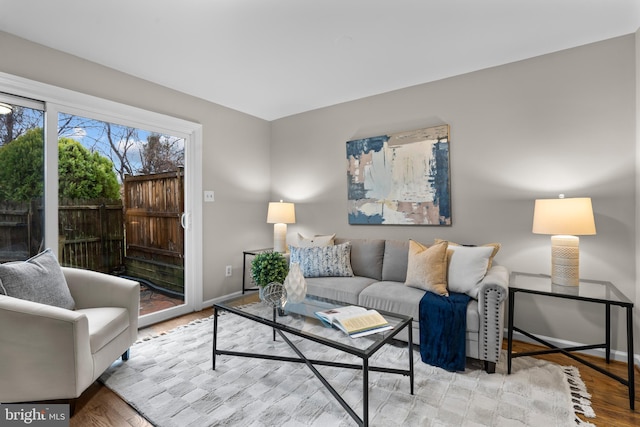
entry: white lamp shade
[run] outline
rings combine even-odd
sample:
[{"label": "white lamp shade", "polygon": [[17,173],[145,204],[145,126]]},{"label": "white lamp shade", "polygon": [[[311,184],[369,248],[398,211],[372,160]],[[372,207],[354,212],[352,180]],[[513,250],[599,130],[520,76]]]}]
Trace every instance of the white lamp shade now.
[{"label": "white lamp shade", "polygon": [[591,200],[590,198],[560,198],[556,199],[537,199],[535,203],[532,232],[538,234],[561,235],[595,235],[596,231]]},{"label": "white lamp shade", "polygon": [[0,115],[10,114],[12,111],[12,109],[11,105],[1,102],[0,103]]},{"label": "white lamp shade", "polygon": [[293,203],[281,202],[270,202],[268,208],[267,223],[271,223],[275,224],[279,223],[288,224],[292,224],[296,222],[295,215],[295,208]]}]

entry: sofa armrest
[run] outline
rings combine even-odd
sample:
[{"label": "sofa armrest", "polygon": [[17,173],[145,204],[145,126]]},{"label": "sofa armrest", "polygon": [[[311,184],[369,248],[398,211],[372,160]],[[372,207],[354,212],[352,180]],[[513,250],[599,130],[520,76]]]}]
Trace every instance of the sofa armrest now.
[{"label": "sofa armrest", "polygon": [[487,273],[478,286],[479,291],[478,292],[477,298],[479,302],[479,309],[482,313],[483,309],[486,305],[484,300],[490,295],[493,294],[492,298],[495,298],[496,303],[500,304],[505,301],[508,295],[509,277],[509,273],[506,267],[498,265],[494,265]]},{"label": "sofa armrest", "polygon": [[37,400],[48,400],[78,396],[91,383],[93,371],[93,361],[89,344],[88,320],[84,314],[61,308],[6,296],[0,295],[0,361],[0,376],[2,383],[0,390],[0,402],[15,402]]},{"label": "sofa armrest", "polygon": [[132,338],[131,342],[135,342],[137,338],[140,292],[140,284],[135,281],[94,271],[68,267],[62,267],[70,292],[76,304],[76,309],[80,309],[100,307],[120,307],[127,308],[129,315],[129,322],[131,326]]},{"label": "sofa armrest", "polygon": [[507,269],[503,266],[494,265],[488,272],[485,277],[479,285],[478,300],[478,308],[480,320],[479,343],[479,347],[480,359],[495,363],[497,363],[501,352],[503,336],[504,314],[505,301],[508,295],[509,273]]}]

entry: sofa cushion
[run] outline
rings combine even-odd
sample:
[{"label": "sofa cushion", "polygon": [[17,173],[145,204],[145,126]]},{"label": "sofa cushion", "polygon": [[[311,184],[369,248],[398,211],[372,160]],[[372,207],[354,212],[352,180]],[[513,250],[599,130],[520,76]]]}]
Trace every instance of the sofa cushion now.
[{"label": "sofa cushion", "polygon": [[306,237],[299,233],[297,235],[298,238],[295,246],[300,247],[308,247],[329,246],[334,245],[335,234],[329,235],[316,235],[312,237]]},{"label": "sofa cushion", "polygon": [[361,292],[358,301],[359,305],[374,309],[386,311],[392,313],[400,313],[406,315],[412,316],[415,322],[419,319],[419,302],[425,293],[425,290],[406,286],[401,282],[380,281],[372,284]]},{"label": "sofa cushion", "polygon": [[480,318],[479,314],[478,301],[474,299],[471,299],[467,307],[467,317],[466,324],[467,324],[466,328],[467,332],[471,332],[478,333],[480,329]]},{"label": "sofa cushion", "polygon": [[297,263],[299,264],[305,278],[312,277],[349,277],[354,275],[351,266],[350,256],[351,250],[351,246],[349,242],[338,245],[315,247],[307,247],[305,248],[290,246],[290,263]]},{"label": "sofa cushion", "polygon": [[355,276],[353,277],[330,277],[310,278],[306,279],[307,289],[307,294],[342,302],[349,304],[358,304],[358,296],[370,285],[377,280],[367,277]]},{"label": "sofa cushion", "polygon": [[351,242],[351,265],[354,275],[372,278],[378,280],[382,279],[383,258],[384,254],[385,241],[377,239],[355,239],[335,238],[335,245],[347,242]]},{"label": "sofa cushion", "polygon": [[477,247],[455,246],[448,245],[448,250],[450,254],[448,257],[448,287],[449,291],[469,294],[475,287],[485,277],[493,251],[493,247]]},{"label": "sofa cushion", "polygon": [[384,259],[382,273],[382,280],[387,281],[405,282],[406,278],[408,263],[409,241],[388,240],[385,242],[384,255]]},{"label": "sofa cushion", "polygon": [[49,248],[39,254],[23,262],[13,262],[0,264],[0,292],[5,295],[30,301],[59,307],[71,310],[75,309],[75,302],[70,292],[66,281],[56,257]]},{"label": "sofa cushion", "polygon": [[442,242],[428,247],[412,240],[410,240],[408,256],[408,264],[405,285],[433,292],[440,295],[448,295],[447,286],[447,242]]},{"label": "sofa cushion", "polygon": [[[373,309],[412,316],[415,323],[419,318],[419,303],[425,292],[426,291],[416,288],[408,287],[399,282],[381,281],[372,284],[361,292],[358,300],[358,304]],[[479,330],[478,302],[472,299],[467,306],[467,332],[473,332],[477,333]]]}]

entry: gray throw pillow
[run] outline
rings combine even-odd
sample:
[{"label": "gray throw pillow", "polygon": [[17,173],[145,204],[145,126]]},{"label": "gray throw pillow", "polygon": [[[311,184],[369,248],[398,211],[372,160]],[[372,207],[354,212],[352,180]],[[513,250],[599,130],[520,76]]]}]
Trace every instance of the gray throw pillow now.
[{"label": "gray throw pillow", "polygon": [[0,264],[0,293],[8,296],[50,305],[72,310],[75,308],[75,302],[71,295],[66,281],[57,259],[49,248],[39,254],[23,262]]},{"label": "gray throw pillow", "polygon": [[353,275],[358,276],[367,277],[378,280],[382,279],[383,260],[385,245],[385,240],[381,239],[353,239],[335,238],[335,244],[338,245],[347,242],[351,242],[351,251],[350,258]]},{"label": "gray throw pillow", "polygon": [[316,247],[305,247],[305,248],[290,246],[290,262],[299,264],[305,278],[314,277],[350,277],[354,275],[351,266],[350,255],[351,247],[350,243],[345,243],[340,245]]}]

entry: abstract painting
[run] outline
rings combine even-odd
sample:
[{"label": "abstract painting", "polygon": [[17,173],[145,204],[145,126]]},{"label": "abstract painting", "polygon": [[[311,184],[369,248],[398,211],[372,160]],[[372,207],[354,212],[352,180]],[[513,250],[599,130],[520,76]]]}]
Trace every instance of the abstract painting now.
[{"label": "abstract painting", "polygon": [[349,141],[347,143],[348,212],[349,224],[434,225],[451,225],[451,210],[449,168],[449,125],[442,125],[433,127]]}]

